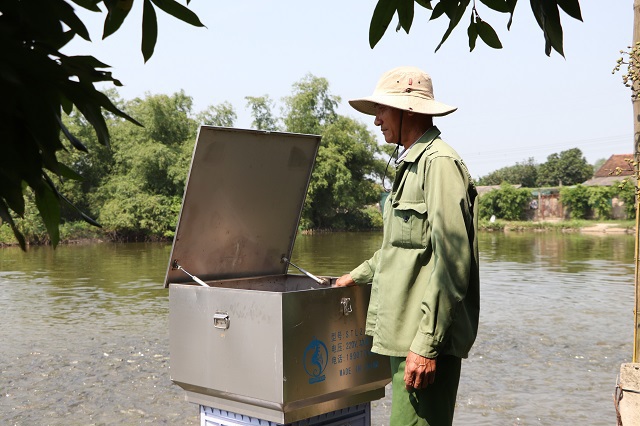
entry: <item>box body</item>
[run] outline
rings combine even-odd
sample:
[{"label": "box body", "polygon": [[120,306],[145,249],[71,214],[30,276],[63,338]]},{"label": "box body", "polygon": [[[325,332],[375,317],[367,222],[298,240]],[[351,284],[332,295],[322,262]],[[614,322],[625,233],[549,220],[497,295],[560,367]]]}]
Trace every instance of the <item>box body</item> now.
[{"label": "box body", "polygon": [[[320,288],[310,279],[303,276],[288,275],[227,282],[216,282],[212,288],[189,285],[170,285],[170,367],[172,380],[187,391],[187,399],[191,402],[281,423],[287,423],[384,397],[384,387],[389,380],[389,367],[387,359],[370,352],[371,339],[363,334],[370,287]],[[223,323],[214,321],[215,316],[228,319]]]}]

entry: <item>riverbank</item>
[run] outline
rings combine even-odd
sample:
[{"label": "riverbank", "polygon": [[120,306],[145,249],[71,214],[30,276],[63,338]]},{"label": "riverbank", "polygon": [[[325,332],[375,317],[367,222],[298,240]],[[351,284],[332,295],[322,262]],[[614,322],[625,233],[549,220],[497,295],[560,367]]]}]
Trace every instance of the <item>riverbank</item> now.
[{"label": "riverbank", "polygon": [[489,232],[550,232],[573,233],[598,234],[635,234],[635,220],[612,220],[608,221],[586,220],[563,220],[541,221],[510,221],[496,220],[492,222],[488,220],[481,220],[479,223],[479,230]]},{"label": "riverbank", "polygon": [[[479,220],[479,231],[484,232],[551,232],[597,234],[635,234],[635,220],[616,220],[606,221],[582,220],[521,221],[506,221],[498,219],[494,221],[484,220]],[[70,245],[109,242],[116,242],[99,229],[84,223],[78,223],[70,226],[62,225],[60,229],[60,244]],[[31,234],[25,232],[28,245],[38,246],[51,244],[48,236],[44,230]],[[0,226],[0,247],[17,246],[17,242],[8,226]],[[172,238],[167,238],[166,242],[171,242]],[[317,233],[312,231],[307,233],[312,234]],[[338,231],[325,231],[329,232],[340,232]],[[144,242],[142,241],[130,241],[134,242]]]}]

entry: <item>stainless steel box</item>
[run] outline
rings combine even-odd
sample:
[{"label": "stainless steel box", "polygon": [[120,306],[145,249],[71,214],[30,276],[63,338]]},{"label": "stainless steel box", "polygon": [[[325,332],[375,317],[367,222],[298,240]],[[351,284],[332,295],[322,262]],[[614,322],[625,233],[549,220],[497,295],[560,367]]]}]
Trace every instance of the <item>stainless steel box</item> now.
[{"label": "stainless steel box", "polygon": [[288,423],[380,398],[390,378],[388,359],[370,352],[371,339],[363,334],[370,293],[370,286],[339,288],[319,284],[307,275],[287,274],[288,264],[282,259],[290,259],[303,204],[320,141],[318,136],[219,128],[202,126],[198,134],[165,282],[169,288],[170,366],[172,381],[185,389],[188,401],[270,421]]}]

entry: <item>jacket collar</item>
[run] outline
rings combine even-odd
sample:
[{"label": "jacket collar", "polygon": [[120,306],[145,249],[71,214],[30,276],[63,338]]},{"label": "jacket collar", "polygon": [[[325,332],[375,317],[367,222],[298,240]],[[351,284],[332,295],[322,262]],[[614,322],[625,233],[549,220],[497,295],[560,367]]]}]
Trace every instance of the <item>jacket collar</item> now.
[{"label": "jacket collar", "polygon": [[403,161],[408,163],[412,163],[418,160],[424,151],[430,148],[433,142],[441,133],[436,126],[433,126],[423,134],[414,144],[410,146],[409,150]]}]

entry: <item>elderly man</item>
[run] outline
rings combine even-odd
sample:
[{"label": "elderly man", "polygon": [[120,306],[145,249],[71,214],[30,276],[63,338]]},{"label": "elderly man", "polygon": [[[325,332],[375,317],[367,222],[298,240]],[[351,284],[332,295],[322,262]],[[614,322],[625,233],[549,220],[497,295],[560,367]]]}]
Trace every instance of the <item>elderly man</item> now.
[{"label": "elderly man", "polygon": [[373,352],[389,356],[392,372],[392,393],[391,426],[425,425],[436,426],[452,424],[462,358],[466,358],[477,334],[479,314],[479,290],[476,189],[466,166],[458,154],[439,138],[440,132],[433,124],[432,116],[445,116],[457,109],[434,100],[431,77],[416,67],[400,67],[387,72],[381,77],[372,96],[350,101],[351,106],[363,113],[375,116],[374,124],[380,128],[387,143],[397,144],[404,149],[396,161],[396,175],[383,209],[384,232],[382,246],[371,258],[337,280],[337,286],[372,283],[371,299],[367,316],[366,332],[373,337]]}]

